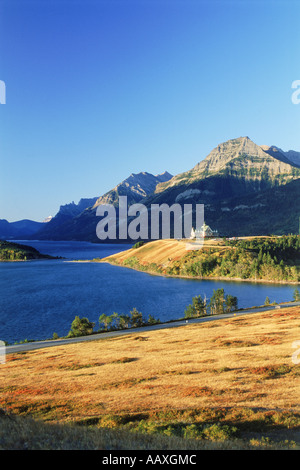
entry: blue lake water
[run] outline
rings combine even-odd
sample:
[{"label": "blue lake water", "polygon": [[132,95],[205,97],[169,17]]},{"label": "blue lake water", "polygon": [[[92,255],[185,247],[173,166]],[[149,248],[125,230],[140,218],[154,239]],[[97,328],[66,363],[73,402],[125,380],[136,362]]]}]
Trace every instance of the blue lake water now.
[{"label": "blue lake water", "polygon": [[34,247],[42,253],[63,257],[67,260],[36,260],[24,262],[0,262],[0,339],[11,343],[23,340],[52,338],[54,331],[61,337],[67,334],[76,315],[87,318],[96,323],[95,330],[99,328],[98,318],[103,313],[110,314],[114,312],[127,314],[135,307],[147,317],[149,314],[163,321],[182,318],[186,306],[191,303],[192,297],[199,294],[210,298],[214,289],[223,287],[226,294],[237,296],[239,308],[262,305],[267,295],[271,301],[281,302],[293,300],[294,285],[266,284],[245,282],[193,280],[168,278],[101,263],[73,263],[68,261],[79,259],[83,260],[106,256],[129,248],[129,245],[100,245],[84,242],[70,242],[18,241]]}]

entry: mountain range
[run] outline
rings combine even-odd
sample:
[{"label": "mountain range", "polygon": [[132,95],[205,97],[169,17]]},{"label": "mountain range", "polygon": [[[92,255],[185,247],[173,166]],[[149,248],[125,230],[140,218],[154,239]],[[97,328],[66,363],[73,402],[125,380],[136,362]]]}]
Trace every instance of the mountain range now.
[{"label": "mountain range", "polygon": [[154,192],[157,185],[167,181],[173,176],[167,172],[157,175],[153,175],[146,172],[142,172],[137,174],[132,174],[126,179],[120,183],[115,187],[101,196],[90,199],[82,199],[77,205],[73,203],[61,206],[59,212],[51,220],[32,236],[32,238],[43,240],[70,240],[99,241],[96,235],[96,227],[100,219],[96,215],[97,207],[102,204],[113,204],[117,209],[120,196],[127,196],[127,200],[128,206],[141,201]]},{"label": "mountain range", "polygon": [[238,236],[274,234],[299,233],[300,201],[300,165],[288,158],[291,152],[286,153],[274,146],[269,147],[256,145],[249,137],[241,137],[224,142],[212,150],[207,157],[190,170],[175,176],[167,182],[158,185],[154,193],[143,203],[149,205],[166,203],[170,205],[175,202],[182,204],[195,203],[204,204],[205,212],[205,222],[224,236]]},{"label": "mountain range", "polygon": [[38,222],[26,219],[21,220],[13,222],[9,222],[5,219],[0,219],[0,240],[7,240],[11,239],[20,240],[22,239],[25,240],[31,237],[35,233],[43,226],[43,222]]},{"label": "mountain range", "polygon": [[[81,199],[78,204],[73,203],[61,206],[59,212],[49,222],[38,226],[36,231],[24,237],[28,239],[71,240],[81,240],[99,242],[96,233],[96,226],[100,219],[96,215],[97,207],[102,204],[113,204],[118,211],[119,196],[127,195],[129,205],[141,201],[150,210],[152,204],[197,204],[204,204],[206,222],[224,236],[236,236],[299,233],[300,201],[300,153],[291,150],[286,152],[275,146],[257,145],[248,137],[239,137],[220,144],[190,170],[173,176],[166,172],[160,175],[153,175],[145,172],[131,175],[110,191],[100,196],[89,199]],[[0,239],[4,234],[0,220]]]}]

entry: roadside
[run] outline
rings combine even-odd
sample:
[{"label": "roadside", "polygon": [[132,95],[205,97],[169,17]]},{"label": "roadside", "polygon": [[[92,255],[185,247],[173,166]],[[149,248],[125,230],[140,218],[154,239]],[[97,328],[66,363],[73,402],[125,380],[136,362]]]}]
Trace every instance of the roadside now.
[{"label": "roadside", "polygon": [[221,320],[243,315],[264,312],[271,310],[290,307],[295,307],[300,305],[300,301],[292,302],[267,306],[256,307],[243,310],[239,310],[227,314],[211,315],[204,317],[188,319],[189,320],[183,319],[176,321],[172,321],[149,326],[119,330],[109,332],[95,333],[90,335],[71,338],[62,338],[54,340],[45,340],[6,346],[5,349],[6,354],[16,353],[62,345],[81,342],[98,340],[139,333],[156,330],[180,327],[184,326],[188,323],[204,323],[210,321]]}]

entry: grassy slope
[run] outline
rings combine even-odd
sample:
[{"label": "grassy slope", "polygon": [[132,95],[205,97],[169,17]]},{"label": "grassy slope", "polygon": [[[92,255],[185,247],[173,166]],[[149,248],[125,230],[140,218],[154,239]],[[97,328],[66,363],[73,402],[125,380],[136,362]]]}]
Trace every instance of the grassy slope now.
[{"label": "grassy slope", "polygon": [[[134,258],[137,259],[142,267],[146,267],[155,264],[163,268],[166,268],[173,265],[175,261],[180,261],[183,257],[187,255],[189,251],[188,249],[189,243],[187,244],[184,240],[168,239],[158,240],[149,242],[138,248],[134,248],[103,258],[101,261],[113,263],[126,266],[126,262]],[[222,242],[205,241],[205,247],[217,247],[222,245]]]},{"label": "grassy slope", "polygon": [[[193,249],[195,243],[191,241],[168,239],[166,240],[159,240],[150,242],[138,248],[132,248],[123,252],[118,253],[102,259],[101,262],[107,262],[156,274],[184,277],[219,279],[230,279],[243,280],[242,277],[229,273],[225,276],[220,275],[220,268],[217,267],[210,272],[208,276],[200,276],[196,274],[191,275],[191,266],[196,264],[200,260],[208,260],[210,250],[213,252],[213,256],[222,260],[228,250],[235,250],[235,246],[229,246],[224,244],[223,240],[205,240],[202,249]],[[276,278],[273,272],[267,268],[261,275],[251,279],[250,277],[244,278],[244,280],[284,282],[280,279]],[[253,252],[245,250],[245,255],[242,260],[241,265],[246,266],[251,264],[256,255]],[[256,239],[272,239],[272,237],[244,237],[245,240]],[[295,268],[299,271],[299,266]]]},{"label": "grassy slope", "polygon": [[[0,413],[0,448],[49,448],[158,449],[243,448],[266,446],[266,437],[274,441],[295,441],[300,447],[300,408],[299,404],[300,366],[292,362],[293,342],[299,340],[299,307],[210,322],[202,325],[191,324],[175,329],[155,331],[137,335],[133,333],[119,338],[55,347],[37,351],[8,355],[7,362],[0,367],[0,407],[10,413],[21,416],[10,418]],[[184,433],[197,440],[181,440]],[[23,421],[29,417],[39,421]]]}]

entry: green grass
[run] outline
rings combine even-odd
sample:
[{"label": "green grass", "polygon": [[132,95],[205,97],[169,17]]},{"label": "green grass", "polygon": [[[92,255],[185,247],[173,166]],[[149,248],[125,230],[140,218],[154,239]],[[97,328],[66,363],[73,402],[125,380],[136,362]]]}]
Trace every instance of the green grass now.
[{"label": "green grass", "polygon": [[[142,413],[115,415],[108,415],[101,417],[90,417],[71,424],[52,424],[28,417],[17,416],[8,414],[0,410],[0,450],[152,450],[174,450],[253,449],[300,449],[294,441],[288,439],[273,441],[269,429],[300,426],[300,415],[296,416],[278,412],[266,413],[246,408],[237,410],[214,409],[185,410],[181,412],[169,410],[151,415],[147,413]],[[247,441],[244,438],[245,432],[260,432],[259,439],[255,437]]]}]

